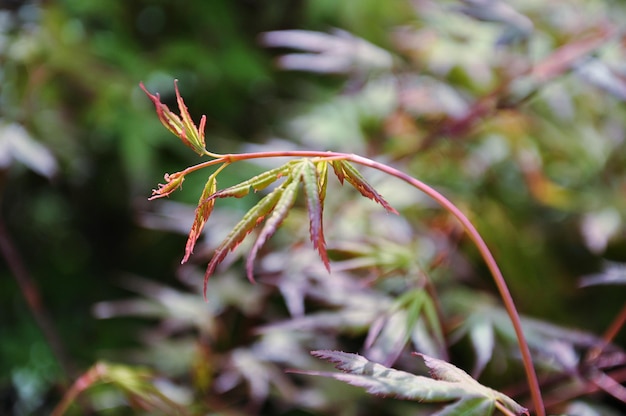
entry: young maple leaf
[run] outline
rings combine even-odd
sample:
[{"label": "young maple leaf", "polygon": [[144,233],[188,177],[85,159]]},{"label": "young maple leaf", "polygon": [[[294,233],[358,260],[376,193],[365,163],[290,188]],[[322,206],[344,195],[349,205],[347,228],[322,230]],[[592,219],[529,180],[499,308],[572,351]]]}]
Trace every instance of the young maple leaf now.
[{"label": "young maple leaf", "polygon": [[194,221],[190,230],[186,244],[185,255],[181,263],[185,263],[189,258],[192,252],[196,242],[200,235],[203,229],[205,224],[213,210],[215,199],[210,197],[216,192],[217,184],[216,175],[211,175],[204,188],[199,200],[197,208],[196,208]]},{"label": "young maple leaf", "polygon": [[351,184],[355,188],[364,196],[375,201],[384,207],[389,212],[395,214],[399,214],[365,179],[352,164],[344,160],[334,160],[332,164],[333,169],[341,184],[343,184],[344,180]]},{"label": "young maple leaf", "polygon": [[168,196],[177,189],[182,187],[182,184],[185,178],[184,174],[182,172],[178,172],[170,175],[166,173],[164,176],[166,183],[164,184],[159,184],[157,189],[152,189],[152,195],[148,200],[152,200]]},{"label": "young maple leaf", "polygon": [[[284,182],[267,195],[252,208],[246,214],[218,247],[208,265],[205,275],[205,290],[209,278],[214,272],[218,264],[222,262],[228,253],[236,248],[254,228],[264,221],[264,225],[257,237],[248,256],[246,267],[248,278],[253,282],[253,265],[258,252],[271,236],[273,236],[293,206],[296,200],[299,186],[302,184],[304,191],[309,218],[310,237],[326,268],[330,269],[329,259],[327,254],[323,231],[322,215],[326,184],[326,161],[314,162],[307,158],[291,161],[280,167],[263,173],[241,183],[219,191],[214,191],[202,201],[212,201],[217,198],[234,197],[242,197],[248,194],[252,188],[256,191],[264,188],[280,178],[285,178]],[[206,221],[197,209],[196,220],[188,241],[187,253],[184,260],[187,259],[197,235],[192,235],[198,226]]]},{"label": "young maple leaf", "polygon": [[202,116],[199,127],[196,127],[180,94],[176,79],[174,82],[177,101],[180,113],[180,117],[172,112],[166,105],[161,102],[159,94],[153,95],[146,89],[143,83],[139,83],[140,87],[147,95],[154,104],[156,109],[157,115],[162,124],[175,135],[180,138],[185,145],[189,147],[201,156],[207,155],[212,156],[216,156],[205,149],[205,133],[206,115]]}]

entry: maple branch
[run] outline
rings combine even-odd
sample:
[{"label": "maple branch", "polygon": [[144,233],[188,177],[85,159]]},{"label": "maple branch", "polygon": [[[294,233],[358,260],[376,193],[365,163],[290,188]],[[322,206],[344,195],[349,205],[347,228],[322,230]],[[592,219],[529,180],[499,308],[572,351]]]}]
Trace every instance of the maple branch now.
[{"label": "maple branch", "polygon": [[275,151],[268,152],[228,154],[216,159],[193,166],[183,171],[185,174],[205,167],[221,163],[232,163],[236,161],[265,158],[284,157],[303,157],[320,158],[326,161],[339,160],[348,161],[378,170],[395,177],[424,192],[455,217],[462,225],[470,238],[476,246],[492,275],[514,329],[518,342],[526,375],[534,406],[538,416],[545,416],[545,410],[539,384],[532,360],[529,347],[522,329],[521,320],[505,280],[494,257],[483,239],[471,221],[454,204],[433,188],[413,177],[392,167],[355,154],[315,151]]},{"label": "maple branch", "polygon": [[[150,94],[141,83],[140,85],[155,105],[160,119],[163,125],[199,154],[213,157],[213,159],[190,167],[180,172],[165,176],[166,183],[153,192],[152,199],[166,196],[180,187],[186,175],[200,169],[218,164],[227,165],[239,161],[254,159],[281,157],[317,158],[317,161],[347,161],[374,168],[404,181],[429,196],[450,213],[460,222],[476,246],[491,272],[515,331],[519,346],[534,405],[538,416],[546,416],[537,378],[528,346],[521,325],[521,320],[505,280],[490,250],[472,223],[455,205],[434,189],[422,182],[390,166],[354,154],[314,151],[283,151],[231,154],[222,155],[209,152],[204,148],[204,118],[201,122],[200,128],[196,128],[176,88],[181,117],[174,114],[161,102],[159,96]],[[233,249],[258,223],[258,218],[263,217],[280,204],[280,209],[272,220],[274,224],[262,232],[263,238],[272,234],[292,203],[297,185],[290,185],[293,191],[288,194],[288,198],[278,195],[276,200],[266,200],[265,205],[254,207],[258,212],[248,213],[220,246],[208,266],[204,278],[205,297],[207,280],[229,251]],[[333,168],[341,183],[345,179],[365,196],[379,202],[390,212],[397,212],[370,188],[352,167],[339,163]],[[201,210],[199,205],[194,225],[187,245],[185,261],[192,249],[197,237],[210,213],[212,206]],[[323,246],[323,237],[317,238],[311,237],[327,267],[328,265]],[[215,184],[210,182],[205,189],[212,189]],[[249,185],[245,184],[244,194],[249,192]],[[479,106],[478,114],[484,113],[483,106]],[[217,197],[215,192],[206,199]],[[247,267],[249,276],[251,268],[250,262]],[[297,184],[296,179],[291,178],[293,183]],[[303,180],[306,175],[300,173]],[[211,178],[215,179],[216,171]],[[314,216],[311,221],[316,221]]]}]

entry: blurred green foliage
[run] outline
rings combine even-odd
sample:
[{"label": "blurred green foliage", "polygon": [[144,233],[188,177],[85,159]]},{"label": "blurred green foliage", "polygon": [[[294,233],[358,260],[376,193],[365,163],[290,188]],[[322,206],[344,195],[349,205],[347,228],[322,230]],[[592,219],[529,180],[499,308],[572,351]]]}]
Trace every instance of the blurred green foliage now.
[{"label": "blurred green foliage", "polygon": [[[404,218],[388,218],[369,202],[331,186],[326,208],[327,237],[336,267],[330,284],[306,241],[307,223],[305,212],[292,212],[259,264],[259,286],[247,285],[237,254],[231,268],[210,281],[210,303],[204,304],[198,289],[201,268],[227,230],[254,201],[220,202],[194,259],[202,266],[180,267],[186,233],[207,175],[198,172],[171,201],[147,203],[147,198],[166,172],[172,173],[201,160],[161,127],[153,107],[138,86],[141,80],[175,109],[174,78],[195,121],[206,113],[208,150],[226,153],[247,149],[315,148],[355,152],[391,163],[439,189],[468,213],[493,250],[522,312],[555,325],[602,334],[624,303],[624,286],[577,287],[581,276],[604,273],[607,262],[626,263],[626,55],[619,25],[626,18],[623,4],[609,1],[330,1],[274,1],[61,0],[0,2],[0,144],[1,216],[20,257],[38,286],[43,305],[75,367],[84,371],[101,358],[148,366],[184,391],[182,403],[203,414],[418,414],[412,405],[367,398],[356,388],[284,375],[283,367],[310,368],[320,364],[307,355],[307,350],[337,348],[386,355],[397,348],[391,330],[368,337],[368,329],[381,314],[402,329],[404,316],[391,306],[401,291],[420,290],[424,275],[433,281],[453,319],[441,323],[447,336],[459,334],[449,352],[464,368],[474,367],[473,353],[485,359],[485,384],[500,388],[520,376],[517,364],[508,353],[510,339],[497,324],[499,346],[487,365],[485,341],[459,339],[472,333],[477,321],[458,321],[477,312],[475,298],[491,308],[493,287],[477,254],[452,220],[424,198],[373,174],[372,181]],[[77,377],[62,370],[32,317],[7,261],[0,265],[0,414],[47,414],[60,399],[62,382]],[[318,50],[311,44],[262,46],[261,33],[287,29],[307,29],[331,34]],[[620,414],[625,406],[600,395],[595,402],[565,401],[555,411],[585,408],[591,414]],[[421,320],[411,317],[416,329],[405,349],[439,350],[442,345]],[[226,170],[225,186],[255,175],[263,166],[249,164]],[[284,71],[277,68],[294,49],[302,50],[309,71]],[[553,331],[555,338],[582,356],[590,344],[575,344],[566,332]],[[343,66],[332,74],[314,73],[319,62]],[[126,403],[115,395],[108,413],[115,414]],[[533,326],[538,351],[546,333]],[[623,348],[626,338],[623,330],[614,342]],[[106,393],[96,401],[106,412]],[[376,339],[369,349],[362,346],[369,337]],[[118,302],[131,292],[141,297]],[[411,366],[409,358],[401,356],[399,364]]]}]

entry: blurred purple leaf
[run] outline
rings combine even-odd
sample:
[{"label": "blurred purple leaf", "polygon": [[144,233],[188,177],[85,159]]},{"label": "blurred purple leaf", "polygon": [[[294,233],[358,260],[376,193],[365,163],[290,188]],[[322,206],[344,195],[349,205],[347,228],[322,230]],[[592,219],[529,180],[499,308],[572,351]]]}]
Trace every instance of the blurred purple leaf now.
[{"label": "blurred purple leaf", "polygon": [[7,124],[3,122],[0,126],[0,169],[6,169],[15,161],[19,162],[25,165],[30,169],[42,176],[49,178],[53,177],[56,173],[58,169],[57,161],[51,151],[46,147],[32,138],[25,128],[19,124],[13,123]]},{"label": "blurred purple leaf", "polygon": [[302,30],[286,30],[282,31],[273,31],[262,34],[261,39],[262,44],[269,47],[277,47],[299,49],[304,53],[293,53],[284,55],[278,58],[278,65],[282,68],[289,70],[297,70],[324,73],[345,73],[365,69],[390,69],[393,65],[393,59],[390,53],[364,40],[344,31],[337,30],[332,34]]},{"label": "blurred purple leaf", "polygon": [[489,22],[501,23],[506,26],[504,30],[497,41],[497,45],[507,45],[517,41],[526,39],[530,36],[534,28],[532,21],[526,16],[518,12],[508,4],[500,0],[463,0],[464,6],[459,7],[459,11],[478,20]]},{"label": "blurred purple leaf", "polygon": [[581,278],[579,284],[580,287],[585,287],[599,285],[611,285],[615,284],[620,285],[626,285],[626,263],[606,262],[601,273],[586,275]]},{"label": "blurred purple leaf", "polygon": [[574,64],[574,71],[579,77],[588,83],[604,91],[609,93],[622,101],[626,101],[626,77],[615,72],[607,64],[596,58],[589,58]]}]

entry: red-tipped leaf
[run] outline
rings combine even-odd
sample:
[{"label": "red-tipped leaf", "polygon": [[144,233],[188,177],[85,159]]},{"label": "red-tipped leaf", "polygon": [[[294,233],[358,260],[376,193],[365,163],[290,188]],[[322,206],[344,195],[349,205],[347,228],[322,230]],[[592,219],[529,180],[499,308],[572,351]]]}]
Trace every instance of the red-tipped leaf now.
[{"label": "red-tipped leaf", "polygon": [[345,179],[348,182],[360,192],[364,196],[375,201],[384,207],[389,212],[395,214],[399,214],[364,178],[349,162],[342,160],[333,161],[333,168],[338,178],[342,184]]},{"label": "red-tipped leaf", "polygon": [[234,197],[239,198],[247,196],[252,188],[255,192],[263,189],[282,177],[287,173],[293,163],[290,162],[282,166],[265,172],[264,172],[245,181],[219,191],[212,195],[212,198],[221,198]]},{"label": "red-tipped leaf", "polygon": [[207,267],[204,278],[204,283],[203,292],[206,298],[206,292],[208,280],[215,270],[218,264],[222,262],[228,253],[236,248],[244,239],[274,208],[282,193],[275,191],[267,195],[245,214],[243,218],[239,221],[216,250],[212,258]]},{"label": "red-tipped leaf", "polygon": [[254,261],[259,250],[265,243],[276,231],[292,207],[295,202],[299,183],[297,178],[291,177],[278,188],[272,192],[278,194],[278,199],[270,215],[267,219],[254,244],[248,256],[246,264],[246,268],[248,279],[254,283],[253,268]]},{"label": "red-tipped leaf", "polygon": [[213,209],[215,203],[215,199],[209,197],[216,192],[217,186],[216,175],[211,175],[206,183],[195,212],[195,217],[186,243],[185,254],[181,262],[184,263],[188,260],[193,251],[193,249]]},{"label": "red-tipped leaf", "polygon": [[305,194],[310,226],[309,228],[310,234],[310,238],[322,261],[326,269],[330,271],[330,265],[326,249],[326,244],[323,229],[323,209],[322,200],[325,189],[320,187],[320,179],[318,169],[311,160],[307,159],[303,161],[301,173],[301,178]]}]

